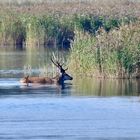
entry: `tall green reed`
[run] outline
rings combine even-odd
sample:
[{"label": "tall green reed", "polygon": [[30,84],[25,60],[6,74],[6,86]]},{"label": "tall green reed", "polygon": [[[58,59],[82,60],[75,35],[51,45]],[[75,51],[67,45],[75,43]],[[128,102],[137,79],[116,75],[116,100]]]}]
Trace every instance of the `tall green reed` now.
[{"label": "tall green reed", "polygon": [[119,29],[114,29],[108,33],[102,28],[101,28],[96,32],[96,36],[93,36],[90,34],[76,30],[76,40],[75,38],[71,51],[70,60],[70,67],[71,67],[73,71],[84,74],[99,77],[106,77],[127,78],[134,77],[139,73],[136,73],[136,68],[137,64],[140,60],[140,40],[139,36],[140,32],[140,26],[139,21],[138,23],[126,25],[122,25]]}]

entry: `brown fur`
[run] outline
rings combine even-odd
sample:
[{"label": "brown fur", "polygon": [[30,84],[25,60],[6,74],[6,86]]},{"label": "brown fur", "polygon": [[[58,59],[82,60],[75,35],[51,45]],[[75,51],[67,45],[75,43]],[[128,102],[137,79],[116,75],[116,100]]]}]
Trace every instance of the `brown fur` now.
[{"label": "brown fur", "polygon": [[47,84],[53,84],[54,82],[51,78],[45,77],[27,77],[29,76],[23,78],[19,81],[22,83],[34,83]]}]

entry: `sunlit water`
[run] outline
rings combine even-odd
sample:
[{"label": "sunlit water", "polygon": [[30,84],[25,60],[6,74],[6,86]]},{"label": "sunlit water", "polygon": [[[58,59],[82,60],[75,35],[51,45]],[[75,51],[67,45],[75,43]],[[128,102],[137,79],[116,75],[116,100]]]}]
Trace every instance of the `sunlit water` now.
[{"label": "sunlit water", "polygon": [[35,58],[35,56],[27,54],[24,52],[7,52],[0,53],[0,115],[0,140],[62,140],[140,140],[140,96],[139,98],[140,90],[140,80],[106,80],[86,78],[86,79],[74,77],[74,80],[65,84],[65,88],[57,85],[38,85],[40,84],[26,86],[19,83],[19,80],[24,74],[23,66],[28,64],[28,63],[32,64],[34,75],[39,73],[37,65],[43,59],[45,64],[47,60],[44,58],[45,52],[43,50],[43,54],[39,54],[39,56],[43,56],[39,59]]}]

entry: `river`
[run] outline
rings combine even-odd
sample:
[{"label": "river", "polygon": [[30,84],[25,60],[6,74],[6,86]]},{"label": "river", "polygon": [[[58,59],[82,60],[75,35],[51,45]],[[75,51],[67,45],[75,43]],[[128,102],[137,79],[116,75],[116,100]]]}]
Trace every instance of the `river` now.
[{"label": "river", "polygon": [[[29,73],[37,76],[41,71],[40,67],[44,65],[48,66],[49,73],[52,70],[49,58],[52,54],[51,50],[35,51],[24,51],[8,50],[6,48],[0,52],[0,140],[75,140],[140,140],[140,134],[140,81],[138,80],[117,80],[109,79],[105,80],[89,78],[81,78],[73,76],[74,80],[66,83],[64,88],[57,85],[35,85],[31,84],[28,86],[19,83],[20,78]],[[65,52],[61,52],[58,56],[66,56]]]}]

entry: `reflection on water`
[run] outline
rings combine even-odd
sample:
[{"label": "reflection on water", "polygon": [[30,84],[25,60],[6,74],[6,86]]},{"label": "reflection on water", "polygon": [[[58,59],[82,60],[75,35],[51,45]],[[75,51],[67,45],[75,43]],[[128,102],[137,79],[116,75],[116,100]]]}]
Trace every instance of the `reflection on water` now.
[{"label": "reflection on water", "polygon": [[0,53],[0,70],[23,70],[24,66],[29,66],[33,69],[39,69],[39,68],[47,65],[48,67],[52,64],[51,63],[50,57],[51,59],[53,52],[56,56],[57,57],[63,59],[67,56],[68,52],[64,50],[59,50],[55,49],[55,50],[47,48],[39,47],[41,48],[29,48],[25,50],[20,51],[14,50],[9,49],[11,48],[6,47],[2,49]]},{"label": "reflection on water", "polygon": [[127,80],[121,79],[103,79],[85,78],[79,78],[74,81],[75,87],[78,92],[74,93],[75,94],[82,95],[84,96],[85,94],[89,96],[91,95],[98,96],[139,96],[140,94],[140,80],[136,79],[125,79]]}]

